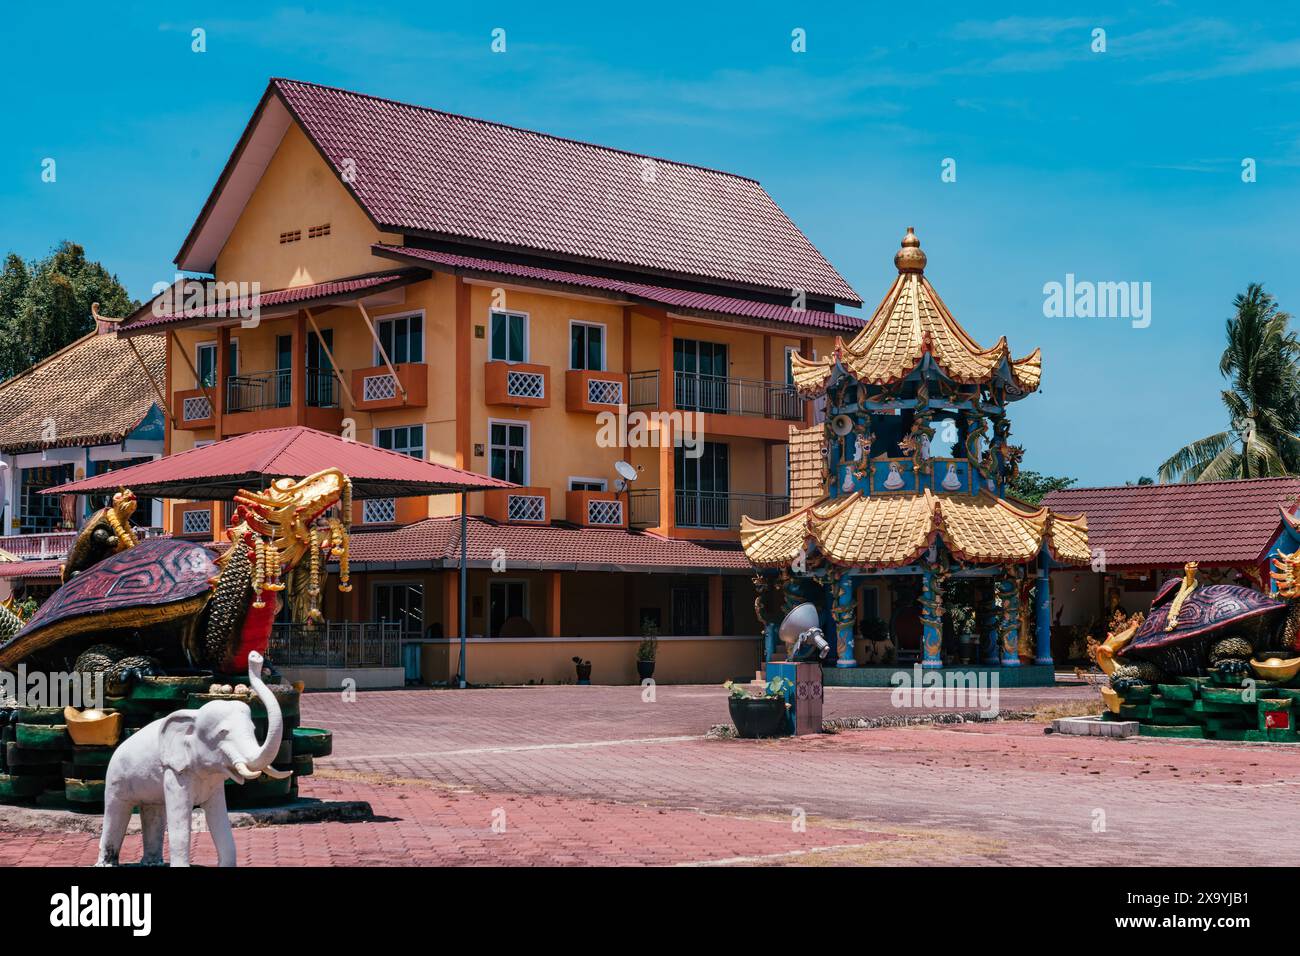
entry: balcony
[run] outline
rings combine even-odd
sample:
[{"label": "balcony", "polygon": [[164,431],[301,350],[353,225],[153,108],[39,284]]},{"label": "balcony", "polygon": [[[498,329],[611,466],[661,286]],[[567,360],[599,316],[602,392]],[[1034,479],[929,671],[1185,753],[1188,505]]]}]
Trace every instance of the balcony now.
[{"label": "balcony", "polygon": [[428,366],[424,364],[406,363],[393,366],[396,376],[385,365],[354,370],[351,377],[351,387],[357,410],[375,411],[403,407],[425,407],[427,403]]},{"label": "balcony", "polygon": [[[263,429],[296,424],[291,369],[247,372],[226,378],[225,405],[222,421],[222,435],[230,436]],[[339,401],[338,383],[334,370],[308,367],[305,371],[305,420],[301,423],[321,430],[337,432],[341,426],[343,414]]]},{"label": "balcony", "polygon": [[[24,534],[0,535],[0,549],[23,560],[62,560],[66,557],[79,532],[75,531],[59,531]],[[150,527],[133,527],[132,532],[138,540],[164,535],[163,529]]]},{"label": "balcony", "polygon": [[215,423],[210,390],[199,389],[177,390],[173,396],[173,406],[172,413],[179,429],[193,430],[212,427]]},{"label": "balcony", "polygon": [[[705,429],[716,434],[784,440],[788,437],[788,424],[804,421],[805,402],[790,385],[783,383],[677,371],[673,373],[672,409],[706,415]],[[643,410],[662,408],[659,370],[632,372],[629,378],[629,408]]]},{"label": "balcony", "polygon": [[551,519],[550,492],[549,487],[525,487],[516,489],[484,492],[484,510],[487,518],[502,523],[527,524],[539,525],[549,523]]},{"label": "balcony", "polygon": [[550,407],[549,366],[499,361],[492,361],[485,364],[485,403],[489,405],[501,405],[517,407]]},{"label": "balcony", "polygon": [[603,492],[574,490],[566,493],[566,518],[571,523],[585,527],[600,528],[627,528],[627,515],[624,501],[620,495],[614,492]]},{"label": "balcony", "polygon": [[604,411],[617,411],[618,406],[626,402],[628,393],[626,374],[603,371],[571,370],[566,372],[566,409],[571,412],[598,413]]},{"label": "balcony", "polygon": [[[733,531],[739,528],[742,514],[757,520],[767,520],[783,516],[790,510],[788,496],[741,492],[709,492],[676,490],[674,524],[677,528],[725,531]],[[629,519],[632,527],[660,527],[660,493],[658,489],[636,489],[629,492]]]}]

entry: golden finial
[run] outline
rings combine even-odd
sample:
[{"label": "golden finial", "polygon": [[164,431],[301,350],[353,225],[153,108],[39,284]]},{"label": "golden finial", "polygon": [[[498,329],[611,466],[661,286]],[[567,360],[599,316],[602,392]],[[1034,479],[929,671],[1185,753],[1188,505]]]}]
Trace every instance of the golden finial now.
[{"label": "golden finial", "polygon": [[901,244],[901,248],[894,258],[894,262],[900,273],[923,273],[927,261],[927,257],[920,247],[920,241],[915,235],[913,227],[909,226]]}]

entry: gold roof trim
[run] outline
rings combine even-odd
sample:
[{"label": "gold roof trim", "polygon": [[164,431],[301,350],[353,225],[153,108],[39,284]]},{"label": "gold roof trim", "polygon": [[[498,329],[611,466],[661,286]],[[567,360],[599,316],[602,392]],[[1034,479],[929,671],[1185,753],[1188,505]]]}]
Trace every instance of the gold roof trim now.
[{"label": "gold roof trim", "polygon": [[1025,563],[1036,557],[1045,540],[1052,556],[1061,563],[1084,564],[1090,560],[1085,519],[1052,514],[1046,507],[1027,511],[985,492],[976,497],[935,496],[927,489],[920,494],[865,497],[855,493],[835,503],[825,500],[770,521],[741,520],[741,544],[750,562],[760,567],[784,567],[812,539],[828,560],[837,565],[868,568],[895,567],[913,563],[938,535],[958,559],[981,564]]},{"label": "gold roof trim", "polygon": [[825,458],[825,429],[820,423],[802,428],[794,425],[789,426],[788,451],[788,471],[789,505],[793,509],[817,502],[826,496],[826,490],[823,483],[823,469]]}]

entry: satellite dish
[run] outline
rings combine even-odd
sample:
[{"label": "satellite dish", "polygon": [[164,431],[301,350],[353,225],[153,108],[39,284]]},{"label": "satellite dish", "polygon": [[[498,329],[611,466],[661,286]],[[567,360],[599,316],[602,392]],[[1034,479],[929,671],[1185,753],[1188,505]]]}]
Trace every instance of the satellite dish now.
[{"label": "satellite dish", "polygon": [[853,430],[853,420],[849,415],[845,414],[835,415],[831,422],[831,428],[834,434],[840,437],[848,435]]},{"label": "satellite dish", "polygon": [[630,483],[639,477],[639,473],[635,466],[624,460],[619,460],[613,466],[623,480]]}]

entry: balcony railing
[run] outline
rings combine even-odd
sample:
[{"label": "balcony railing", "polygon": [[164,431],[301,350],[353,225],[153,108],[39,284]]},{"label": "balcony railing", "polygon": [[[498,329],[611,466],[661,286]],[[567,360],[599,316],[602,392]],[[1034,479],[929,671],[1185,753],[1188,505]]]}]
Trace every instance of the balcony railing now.
[{"label": "balcony railing", "polygon": [[283,667],[321,667],[342,668],[401,667],[400,645],[403,634],[401,622],[380,622],[323,622],[312,628],[300,623],[277,623],[273,625],[269,646],[270,659],[277,665]]},{"label": "balcony railing", "polygon": [[[679,528],[729,530],[739,529],[741,515],[746,515],[752,519],[766,520],[783,516],[789,511],[789,498],[785,496],[738,492],[707,492],[679,490],[675,494],[675,525]],[[636,489],[629,492],[629,520],[632,527],[652,527],[660,524],[659,489]]]},{"label": "balcony railing", "polygon": [[[235,413],[287,407],[292,404],[292,369],[279,369],[275,370],[247,372],[227,377],[226,412]],[[338,408],[337,380],[332,369],[306,368],[305,402],[309,407]]]},{"label": "balcony railing", "polygon": [[[706,413],[758,417],[790,421],[801,421],[804,413],[804,401],[791,386],[784,383],[675,371],[674,376],[673,408]],[[629,408],[659,408],[659,371],[633,372],[629,377]]]},{"label": "balcony railing", "polygon": [[[75,531],[63,531],[59,532],[43,532],[0,536],[0,549],[5,551],[23,560],[60,560],[66,557],[79,532]],[[132,527],[133,534],[139,539],[161,536],[165,533],[161,528],[145,527]]]}]

